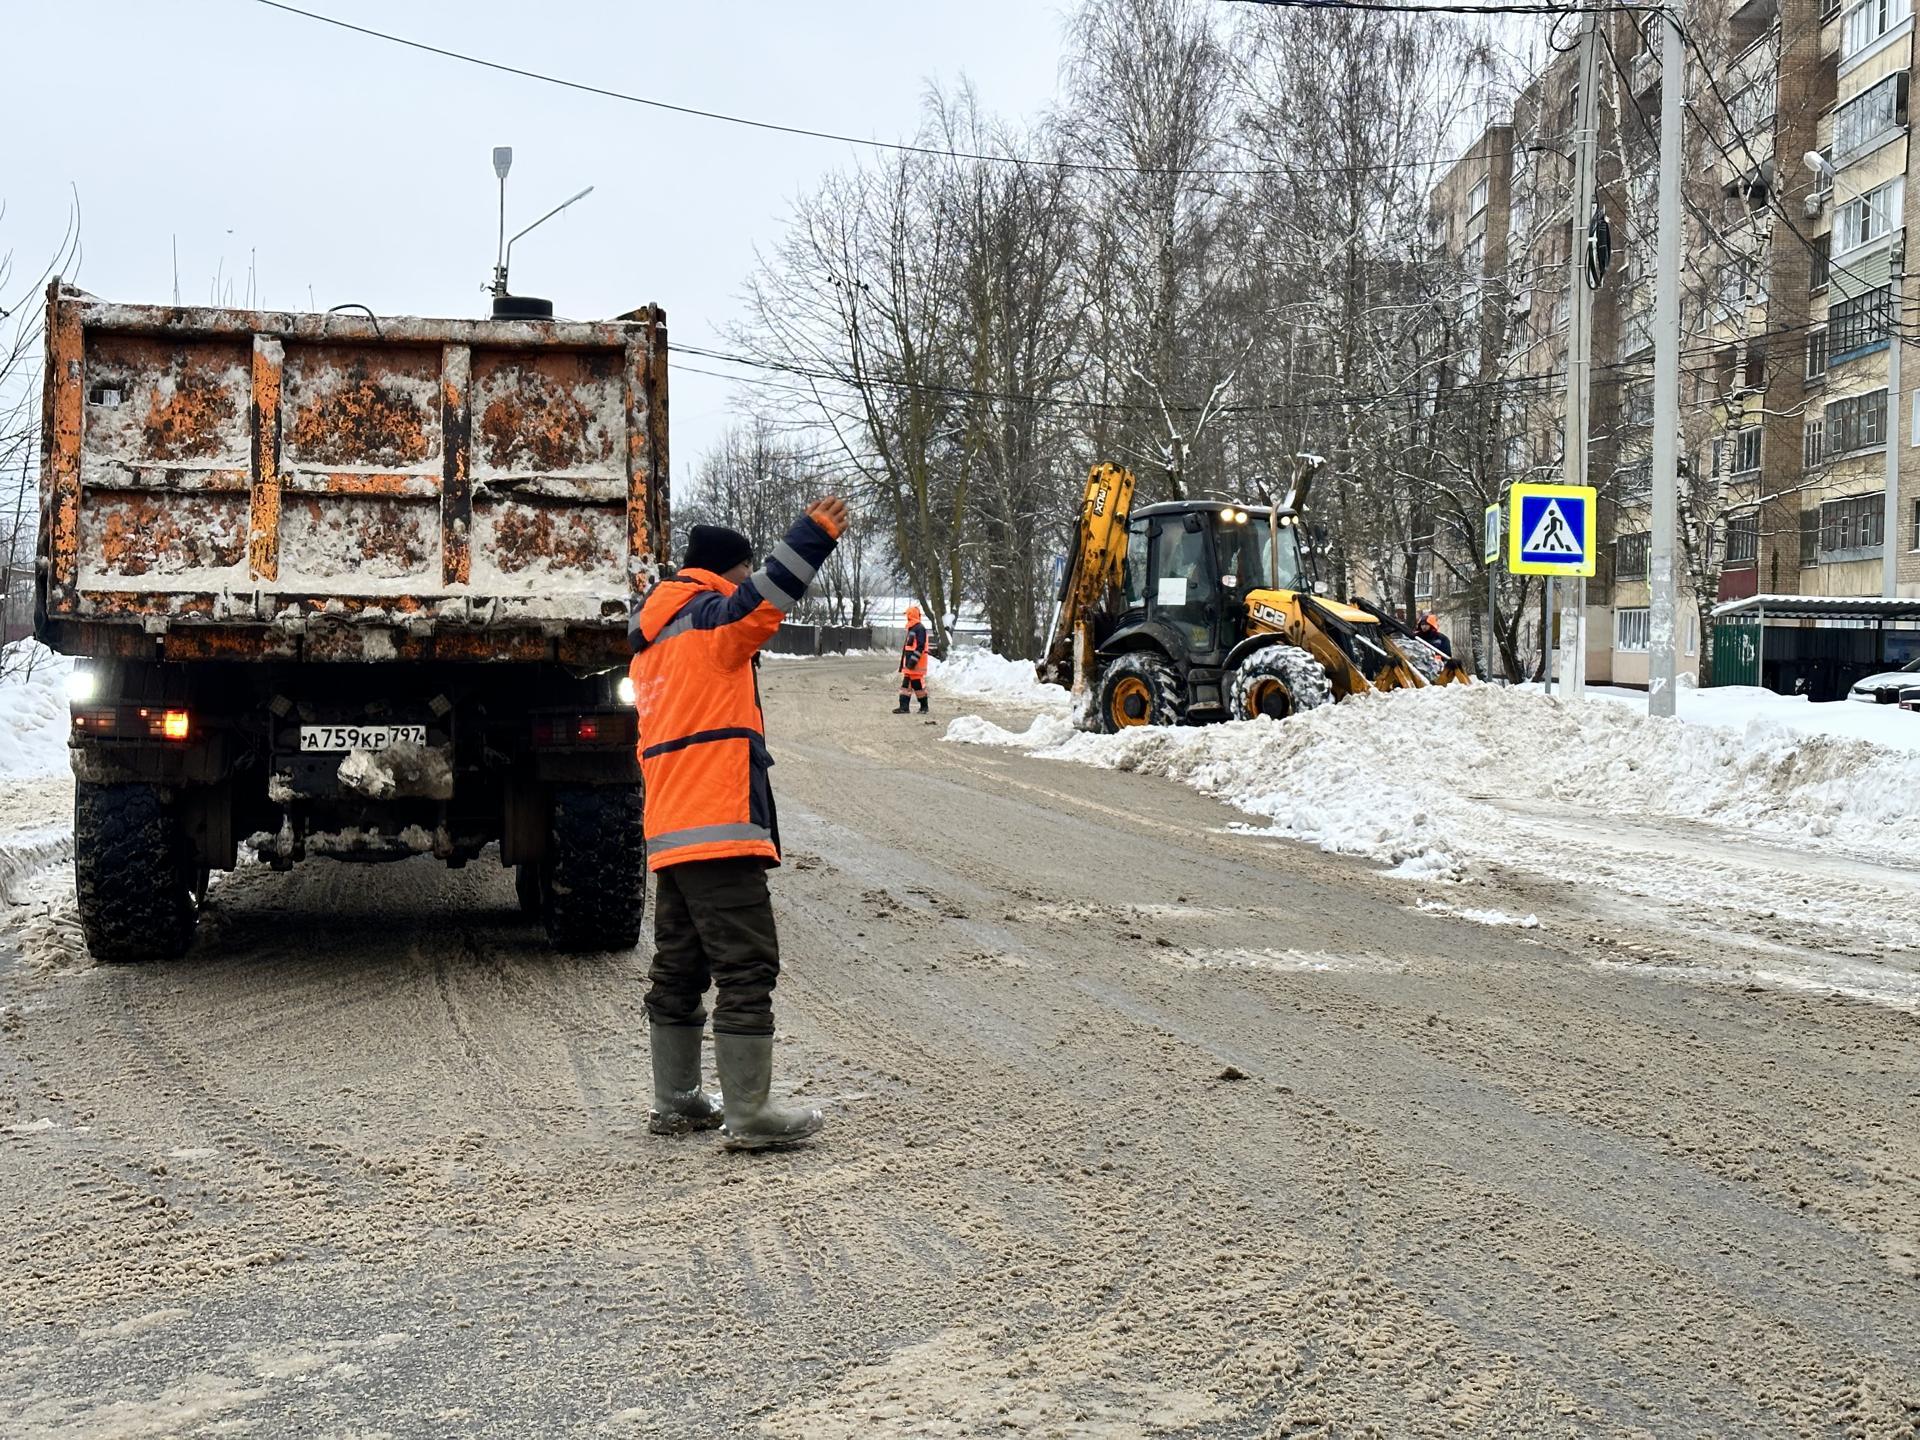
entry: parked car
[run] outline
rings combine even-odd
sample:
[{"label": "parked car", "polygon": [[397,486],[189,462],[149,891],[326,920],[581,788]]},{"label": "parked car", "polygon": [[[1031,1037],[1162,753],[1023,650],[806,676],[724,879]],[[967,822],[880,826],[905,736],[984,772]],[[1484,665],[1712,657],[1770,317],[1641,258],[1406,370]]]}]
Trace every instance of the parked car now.
[{"label": "parked car", "polygon": [[1898,669],[1868,676],[1855,683],[1848,693],[1848,699],[1869,703],[1896,704],[1901,702],[1903,690],[1920,686],[1920,656]]}]

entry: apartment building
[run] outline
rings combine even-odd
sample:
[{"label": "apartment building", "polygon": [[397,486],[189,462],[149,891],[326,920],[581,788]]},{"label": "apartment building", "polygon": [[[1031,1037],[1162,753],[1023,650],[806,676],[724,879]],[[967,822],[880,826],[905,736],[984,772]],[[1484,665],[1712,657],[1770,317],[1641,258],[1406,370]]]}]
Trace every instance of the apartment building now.
[{"label": "apartment building", "polygon": [[[1897,546],[1900,593],[1920,596],[1920,358],[1891,386],[1891,344],[1920,332],[1903,273],[1909,194],[1908,96],[1913,60],[1911,0],[1698,0],[1691,12],[1683,221],[1680,533],[1682,667],[1696,670],[1703,647],[1702,613],[1718,601],[1756,594],[1879,595],[1885,544]],[[1613,228],[1616,264],[1595,297],[1588,479],[1602,491],[1600,572],[1589,588],[1589,676],[1640,684],[1647,676],[1652,319],[1658,109],[1664,69],[1659,21],[1624,12],[1610,19],[1600,69],[1600,202]],[[1586,218],[1568,193],[1572,57],[1559,55],[1515,101],[1504,160],[1478,147],[1432,190],[1454,261],[1507,297],[1506,355],[1494,369],[1511,388],[1506,479],[1559,478],[1561,399],[1543,404],[1541,379],[1564,375],[1569,246]],[[1481,172],[1508,192],[1509,234],[1504,248],[1473,251],[1470,201]],[[1889,416],[1898,405],[1899,534],[1884,534]],[[1482,596],[1435,596],[1442,613],[1485,602]]]}]

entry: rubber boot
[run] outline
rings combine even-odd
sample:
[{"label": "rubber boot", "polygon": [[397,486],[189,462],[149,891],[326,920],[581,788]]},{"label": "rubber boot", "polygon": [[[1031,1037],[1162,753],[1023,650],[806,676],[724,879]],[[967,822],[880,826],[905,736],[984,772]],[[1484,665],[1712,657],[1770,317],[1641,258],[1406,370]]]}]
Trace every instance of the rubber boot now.
[{"label": "rubber boot", "polygon": [[650,1048],[655,1099],[647,1127],[651,1134],[674,1135],[719,1127],[724,1118],[721,1097],[700,1087],[700,1054],[703,1026],[650,1025]]},{"label": "rubber boot", "polygon": [[823,1117],[817,1109],[782,1107],[769,1102],[774,1044],[772,1036],[715,1033],[714,1045],[725,1105],[724,1147],[731,1150],[756,1150],[791,1145],[808,1139],[822,1129]]},{"label": "rubber boot", "polygon": [[924,714],[928,713],[928,698],[924,693],[918,697],[918,707],[919,713]]},{"label": "rubber boot", "polygon": [[903,692],[899,697],[897,709],[894,713],[901,714],[905,714],[909,713],[909,696]]}]

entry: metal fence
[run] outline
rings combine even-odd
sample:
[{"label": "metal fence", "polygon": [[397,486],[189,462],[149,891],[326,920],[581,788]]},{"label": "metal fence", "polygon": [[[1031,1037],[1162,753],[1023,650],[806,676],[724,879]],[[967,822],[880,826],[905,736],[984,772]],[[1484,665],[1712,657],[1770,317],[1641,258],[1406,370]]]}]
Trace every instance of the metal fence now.
[{"label": "metal fence", "polygon": [[866,651],[875,648],[874,627],[796,623],[787,623],[781,625],[764,648],[773,653],[789,655],[814,656],[854,651]]}]

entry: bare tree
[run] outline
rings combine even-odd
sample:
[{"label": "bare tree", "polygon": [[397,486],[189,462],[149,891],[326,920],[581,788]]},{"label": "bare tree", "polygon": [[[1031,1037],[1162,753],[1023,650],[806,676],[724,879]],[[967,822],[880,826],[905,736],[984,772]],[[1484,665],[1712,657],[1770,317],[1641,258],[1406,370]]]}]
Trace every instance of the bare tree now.
[{"label": "bare tree", "polygon": [[[19,271],[12,246],[0,251],[0,641],[27,633],[31,627],[35,554],[40,519],[34,468],[41,437],[41,373],[45,318],[43,294],[50,283],[77,275],[81,259],[79,199],[76,190],[68,212],[65,229],[46,262],[28,274]],[[0,203],[0,228],[6,224],[6,206]]]}]

